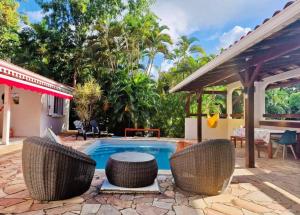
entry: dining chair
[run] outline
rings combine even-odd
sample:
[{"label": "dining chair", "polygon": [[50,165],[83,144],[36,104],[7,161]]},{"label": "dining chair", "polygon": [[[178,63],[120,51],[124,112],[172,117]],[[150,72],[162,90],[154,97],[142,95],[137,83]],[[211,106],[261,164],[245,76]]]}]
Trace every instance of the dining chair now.
[{"label": "dining chair", "polygon": [[277,142],[277,149],[274,155],[275,158],[278,152],[281,147],[283,148],[283,159],[285,159],[287,152],[287,150],[288,146],[291,150],[295,159],[297,159],[297,157],[293,148],[293,145],[297,143],[297,132],[295,131],[286,130],[283,134],[278,141],[274,141],[276,144]]}]

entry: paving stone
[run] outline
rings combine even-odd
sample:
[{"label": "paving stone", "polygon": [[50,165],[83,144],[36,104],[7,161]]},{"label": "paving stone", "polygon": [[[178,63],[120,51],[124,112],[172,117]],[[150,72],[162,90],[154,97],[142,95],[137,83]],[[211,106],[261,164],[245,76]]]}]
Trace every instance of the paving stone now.
[{"label": "paving stone", "polygon": [[143,197],[139,198],[135,198],[134,201],[135,204],[152,203],[154,200],[154,198],[150,197]]},{"label": "paving stone", "polygon": [[145,205],[141,204],[138,204],[136,208],[137,213],[141,215],[162,215],[167,213],[168,211],[169,210],[159,208],[152,206]]},{"label": "paving stone", "polygon": [[227,194],[221,194],[221,195],[206,197],[203,198],[203,200],[207,203],[217,203],[215,202],[222,203],[231,202],[235,197],[233,195]]},{"label": "paving stone", "polygon": [[239,183],[239,186],[249,191],[258,191],[259,189],[255,186],[250,183]]},{"label": "paving stone", "polygon": [[121,201],[122,200],[131,201],[134,199],[134,195],[124,195],[126,194],[120,196]]},{"label": "paving stone", "polygon": [[206,215],[223,215],[225,214],[218,211],[214,210],[210,208],[205,208],[204,211]]},{"label": "paving stone", "polygon": [[138,213],[136,212],[137,211],[132,208],[128,208],[120,211],[122,215],[138,215]]},{"label": "paving stone", "polygon": [[95,200],[101,204],[106,204],[107,203],[106,200],[108,198],[101,196],[103,195],[99,195],[93,198],[95,199]]},{"label": "paving stone", "polygon": [[184,205],[182,206],[175,206],[173,207],[176,214],[177,215],[198,215],[196,210],[190,207],[184,206]]},{"label": "paving stone", "polygon": [[26,198],[26,199],[30,198],[30,196],[28,190],[23,190],[23,191],[9,195],[5,196],[5,198]]},{"label": "paving stone", "polygon": [[63,203],[61,202],[51,202],[49,203],[33,203],[30,209],[31,210],[35,211],[38,210],[45,209],[49,209],[63,206]]},{"label": "paving stone", "polygon": [[39,211],[32,211],[19,214],[20,215],[43,215],[46,213],[42,210],[37,210]]},{"label": "paving stone", "polygon": [[54,215],[65,214],[63,213],[79,210],[81,210],[81,205],[79,204],[68,204],[70,205],[65,205],[63,206],[50,209],[47,209],[46,212],[47,215]]},{"label": "paving stone", "polygon": [[9,206],[17,204],[26,201],[23,199],[19,198],[15,198],[9,199],[4,198],[0,199],[0,206],[2,206],[9,207]]},{"label": "paving stone", "polygon": [[17,193],[26,189],[26,185],[24,184],[14,184],[16,185],[5,186],[4,188],[4,192],[8,194],[12,194]]},{"label": "paving stone", "polygon": [[171,210],[172,208],[173,203],[163,202],[158,201],[154,201],[153,204],[153,206],[164,209]]},{"label": "paving stone", "polygon": [[81,213],[82,215],[95,214],[97,213],[101,205],[99,204],[84,204],[82,207]]},{"label": "paving stone", "polygon": [[217,203],[213,203],[212,205],[212,209],[216,210],[222,213],[230,215],[243,215],[243,211],[242,213],[241,209],[231,206],[230,206],[223,204]]},{"label": "paving stone", "polygon": [[98,215],[121,215],[121,213],[114,207],[110,205],[102,205],[99,210],[97,214]]},{"label": "paving stone", "polygon": [[6,196],[7,196],[7,194],[3,192],[3,190],[4,189],[0,188],[0,198],[2,198]]},{"label": "paving stone", "polygon": [[176,193],[175,196],[176,203],[180,205],[188,205],[188,198],[182,194],[180,193]]},{"label": "paving stone", "polygon": [[158,199],[158,201],[170,203],[175,203],[175,200],[173,199]]},{"label": "paving stone", "polygon": [[244,196],[243,195],[243,199],[250,200],[257,202],[272,202],[274,199],[261,191],[253,191],[255,192],[250,192],[250,193]]},{"label": "paving stone", "polygon": [[193,208],[202,209],[206,208],[208,206],[203,199],[196,199],[192,201],[191,200],[190,204]]},{"label": "paving stone", "polygon": [[33,200],[29,200],[27,201],[13,205],[5,208],[0,211],[0,214],[2,210],[2,213],[21,213],[25,212],[29,210],[33,202]]},{"label": "paving stone", "polygon": [[84,200],[82,197],[78,196],[76,197],[64,200],[54,201],[49,202],[52,203],[57,203],[72,204],[79,204],[85,201]]},{"label": "paving stone", "polygon": [[257,213],[253,212],[243,208],[242,207],[242,211],[244,215],[260,215]]},{"label": "paving stone", "polygon": [[167,191],[163,193],[165,194],[164,195],[171,198],[174,198],[175,194],[174,191]]},{"label": "paving stone", "polygon": [[112,197],[107,199],[107,204],[110,204],[114,206],[119,209],[122,209],[131,207],[132,201],[128,201],[122,200],[116,197]]},{"label": "paving stone", "polygon": [[256,213],[264,213],[269,212],[272,210],[270,209],[265,207],[252,202],[240,199],[234,199],[232,202],[233,204],[237,206],[248,210]]}]

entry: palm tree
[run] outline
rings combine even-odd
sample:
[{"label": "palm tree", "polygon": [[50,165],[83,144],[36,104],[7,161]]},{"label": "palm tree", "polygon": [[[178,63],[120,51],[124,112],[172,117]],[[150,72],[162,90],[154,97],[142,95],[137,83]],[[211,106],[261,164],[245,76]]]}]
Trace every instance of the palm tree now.
[{"label": "palm tree", "polygon": [[153,66],[154,60],[157,53],[161,53],[165,56],[169,55],[168,45],[172,45],[172,40],[169,34],[163,33],[165,30],[169,29],[167,26],[163,25],[164,26],[160,26],[151,32],[149,36],[146,40],[146,44],[148,48],[146,49],[145,53],[148,57],[148,61],[146,69],[146,74],[149,75]]}]

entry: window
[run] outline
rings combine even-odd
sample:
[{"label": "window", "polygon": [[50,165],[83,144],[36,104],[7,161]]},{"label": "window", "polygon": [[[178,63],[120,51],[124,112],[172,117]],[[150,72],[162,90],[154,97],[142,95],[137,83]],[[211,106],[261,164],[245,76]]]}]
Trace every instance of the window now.
[{"label": "window", "polygon": [[63,116],[64,110],[64,99],[48,95],[48,105],[49,115],[52,116]]}]

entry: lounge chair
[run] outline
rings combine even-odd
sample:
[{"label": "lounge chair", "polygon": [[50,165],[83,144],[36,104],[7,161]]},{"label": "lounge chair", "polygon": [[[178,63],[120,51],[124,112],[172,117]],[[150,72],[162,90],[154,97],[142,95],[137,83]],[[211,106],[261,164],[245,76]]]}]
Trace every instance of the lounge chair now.
[{"label": "lounge chair", "polygon": [[173,154],[170,159],[171,170],[175,181],[176,186],[186,191],[200,194],[211,195],[216,195],[222,193],[226,188],[230,182],[234,170],[235,162],[235,153],[233,144],[228,140],[219,139],[215,140],[210,140],[200,143],[194,144],[179,152]]},{"label": "lounge chair", "polygon": [[22,154],[22,166],[25,183],[27,187],[31,197],[37,200],[60,200],[69,198],[80,195],[89,189],[95,170],[96,162],[86,155],[69,147],[56,143],[47,138],[34,137],[30,137],[24,140]]},{"label": "lounge chair", "polygon": [[78,138],[78,136],[82,136],[84,139],[85,140],[86,140],[88,135],[93,135],[93,132],[92,131],[88,131],[84,126],[84,125],[81,121],[77,120],[73,122],[74,125],[77,131],[78,131],[76,135],[76,141]]}]

